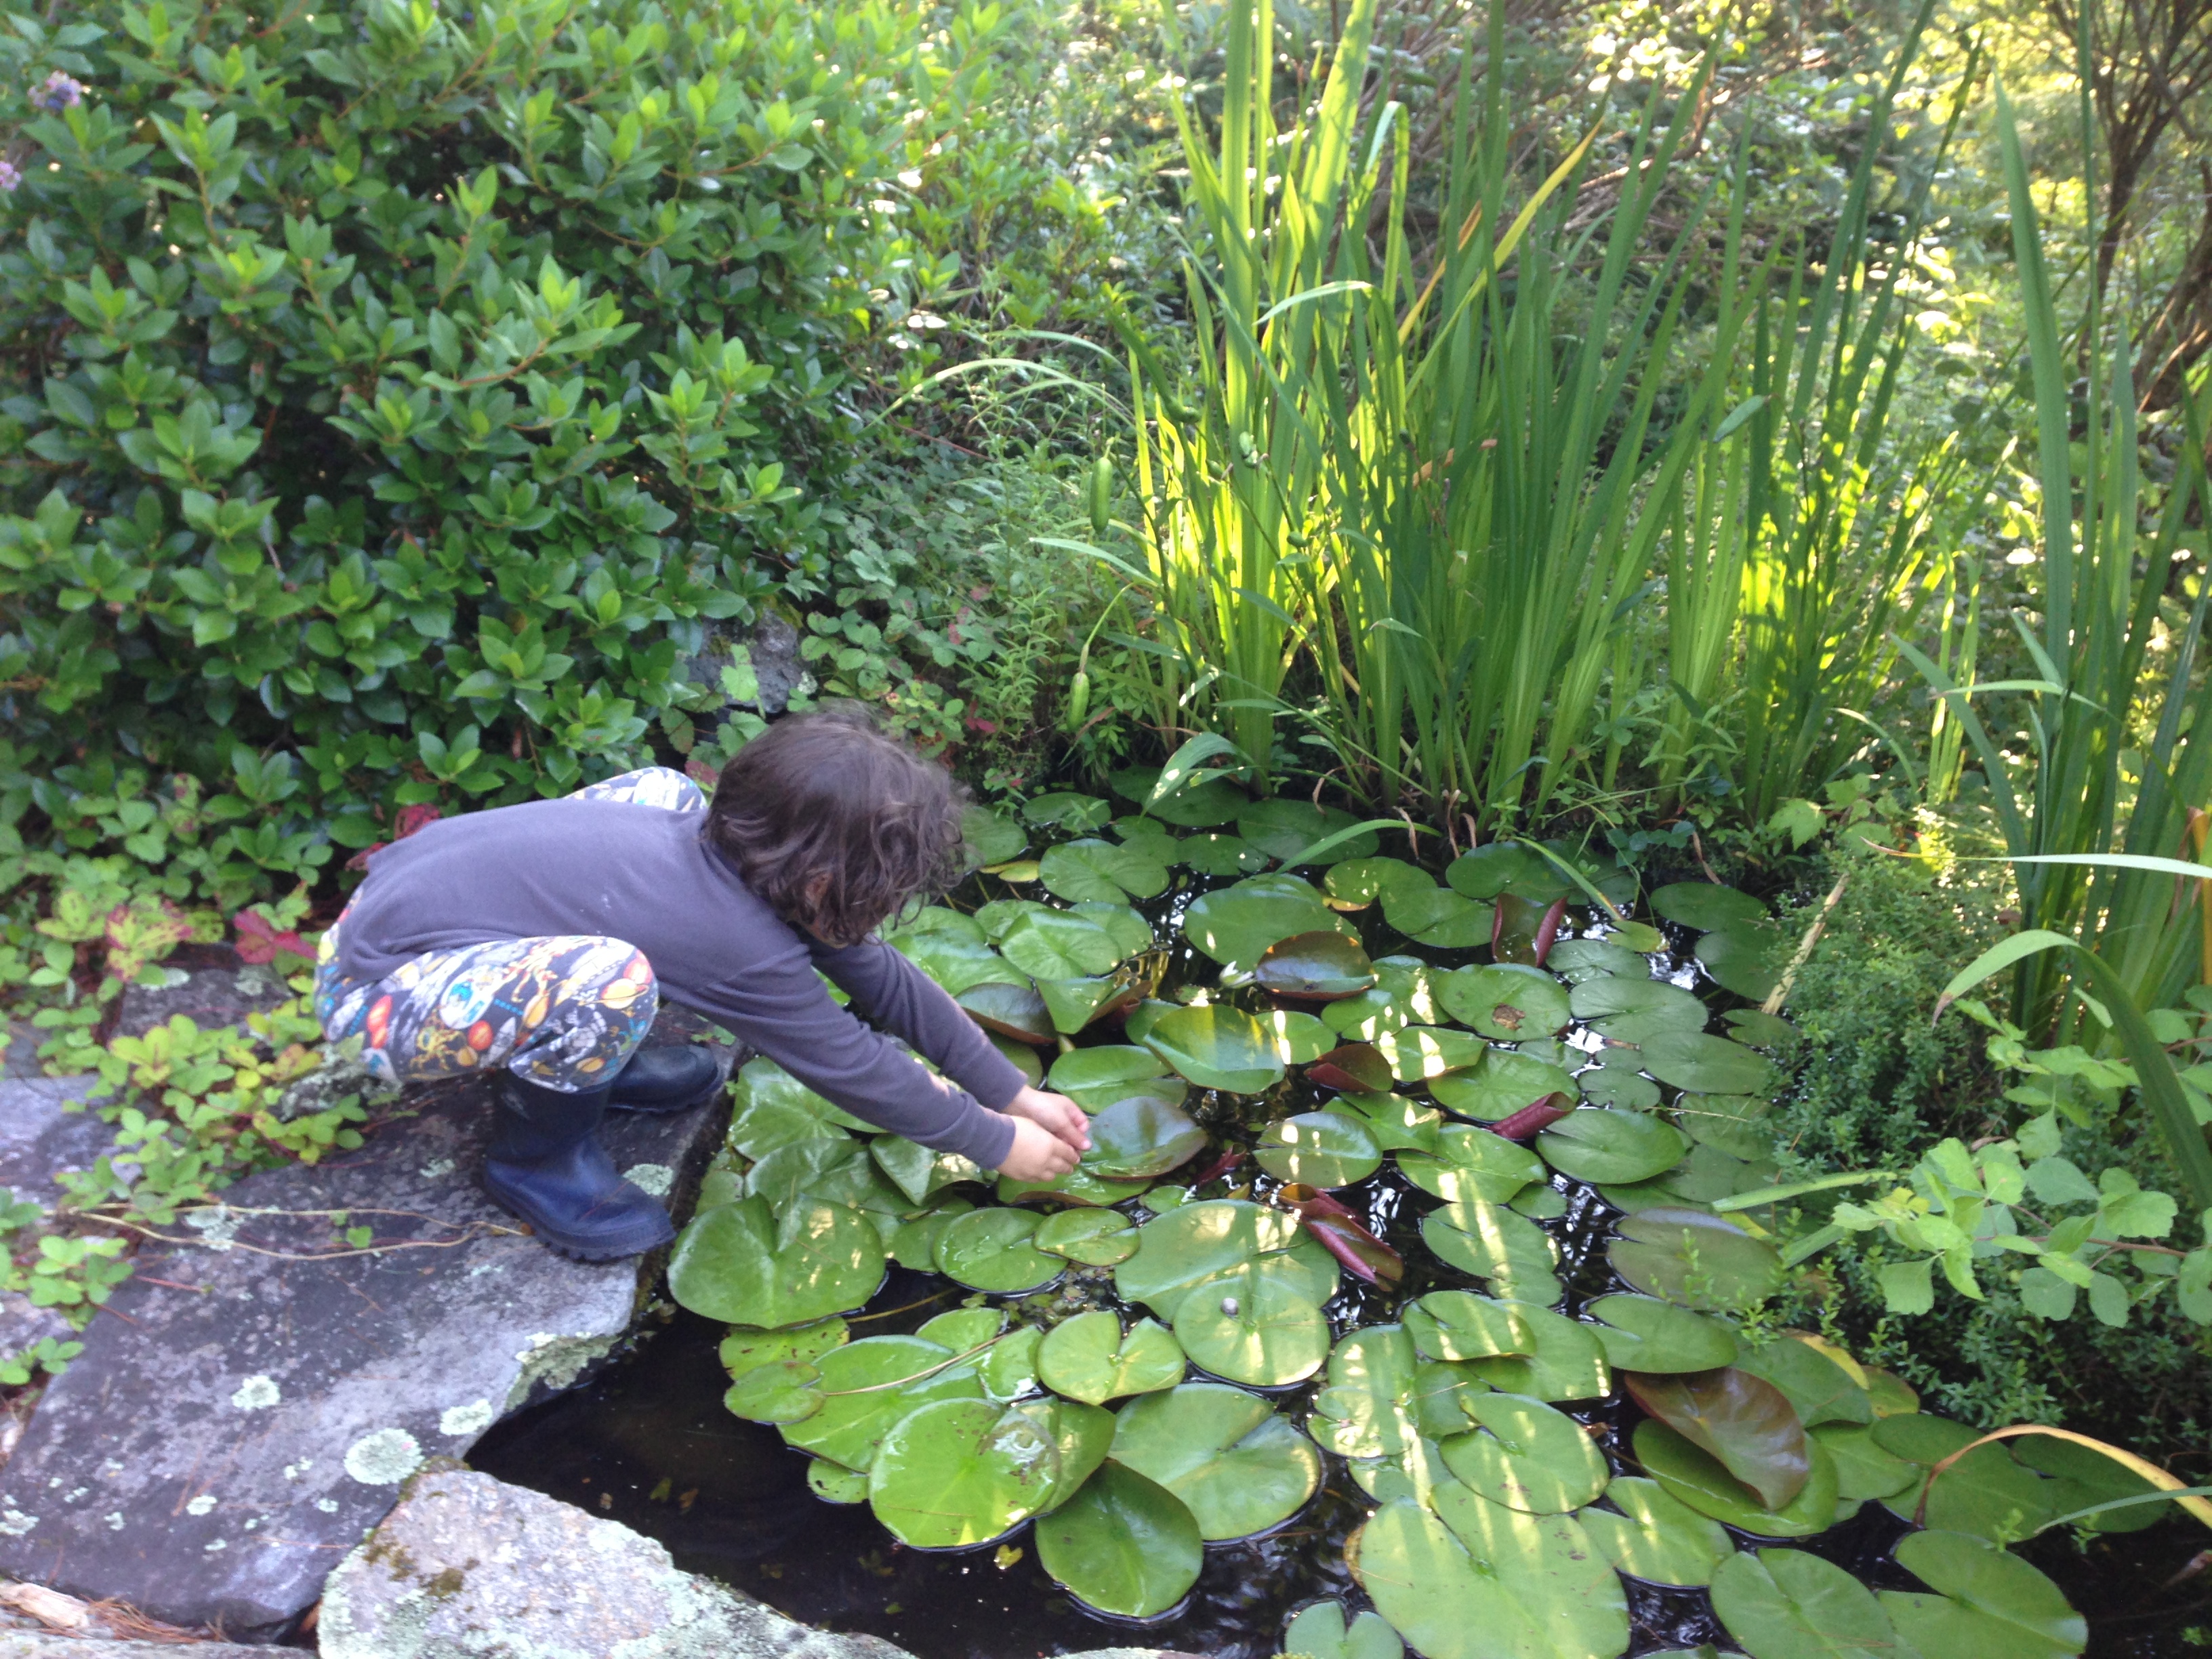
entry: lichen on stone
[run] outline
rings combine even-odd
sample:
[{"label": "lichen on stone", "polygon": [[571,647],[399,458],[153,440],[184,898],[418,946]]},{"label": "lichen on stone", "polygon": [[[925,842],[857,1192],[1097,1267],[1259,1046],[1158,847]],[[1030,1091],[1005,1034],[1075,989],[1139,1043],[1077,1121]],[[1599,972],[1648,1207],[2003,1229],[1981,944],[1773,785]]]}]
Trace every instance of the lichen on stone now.
[{"label": "lichen on stone", "polygon": [[203,1493],[191,1498],[185,1506],[185,1513],[195,1516],[201,1516],[210,1513],[216,1507],[217,1498],[211,1493]]},{"label": "lichen on stone", "polygon": [[34,1530],[38,1524],[38,1517],[11,1507],[0,1510],[0,1534],[14,1536],[23,1536]]},{"label": "lichen on stone", "polygon": [[441,1434],[457,1437],[478,1434],[494,1421],[495,1414],[489,1401],[482,1398],[466,1404],[448,1407],[441,1413],[439,1426]]},{"label": "lichen on stone", "polygon": [[410,1434],[395,1426],[374,1431],[357,1441],[346,1452],[343,1464],[349,1477],[367,1486],[397,1486],[419,1468],[423,1457],[418,1443]]},{"label": "lichen on stone", "polygon": [[556,1392],[573,1385],[586,1365],[607,1355],[618,1339],[617,1335],[560,1336],[549,1333],[537,1333],[515,1356],[521,1368],[501,1409],[509,1413],[524,1403],[539,1382]]},{"label": "lichen on stone", "polygon": [[269,1408],[279,1403],[282,1396],[277,1384],[267,1375],[254,1375],[247,1377],[232,1395],[230,1403],[241,1412]]},{"label": "lichen on stone", "polygon": [[668,1165],[654,1163],[641,1163],[623,1172],[623,1176],[650,1196],[665,1197],[672,1190],[675,1178],[674,1171]]}]

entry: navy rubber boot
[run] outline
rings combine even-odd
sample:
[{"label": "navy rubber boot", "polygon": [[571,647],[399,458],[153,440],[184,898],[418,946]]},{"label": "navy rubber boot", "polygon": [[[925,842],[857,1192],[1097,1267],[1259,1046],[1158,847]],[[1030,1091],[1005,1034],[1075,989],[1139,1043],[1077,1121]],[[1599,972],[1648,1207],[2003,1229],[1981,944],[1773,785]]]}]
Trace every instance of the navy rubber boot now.
[{"label": "navy rubber boot", "polygon": [[557,1253],[582,1261],[607,1261],[636,1255],[669,1243],[676,1230],[661,1204],[619,1175],[594,1132],[607,1108],[611,1085],[583,1093],[556,1092],[502,1071],[496,1082],[496,1110],[484,1176],[486,1190],[503,1208],[530,1224],[537,1236]]},{"label": "navy rubber boot", "polygon": [[720,1071],[708,1049],[694,1044],[643,1047],[635,1051],[613,1080],[610,1109],[653,1114],[674,1113],[690,1109],[710,1101],[720,1090]]}]

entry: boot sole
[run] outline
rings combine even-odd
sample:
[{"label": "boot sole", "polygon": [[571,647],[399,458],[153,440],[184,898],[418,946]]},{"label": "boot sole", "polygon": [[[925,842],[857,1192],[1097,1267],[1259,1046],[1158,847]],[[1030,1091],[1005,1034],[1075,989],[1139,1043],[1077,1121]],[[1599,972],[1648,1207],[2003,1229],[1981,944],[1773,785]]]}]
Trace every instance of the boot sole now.
[{"label": "boot sole", "polygon": [[483,1189],[503,1211],[528,1225],[532,1237],[559,1256],[582,1263],[597,1264],[641,1256],[672,1243],[677,1235],[672,1222],[665,1222],[659,1237],[645,1243],[602,1246],[576,1243],[560,1238],[524,1206],[512,1200],[487,1179]]}]

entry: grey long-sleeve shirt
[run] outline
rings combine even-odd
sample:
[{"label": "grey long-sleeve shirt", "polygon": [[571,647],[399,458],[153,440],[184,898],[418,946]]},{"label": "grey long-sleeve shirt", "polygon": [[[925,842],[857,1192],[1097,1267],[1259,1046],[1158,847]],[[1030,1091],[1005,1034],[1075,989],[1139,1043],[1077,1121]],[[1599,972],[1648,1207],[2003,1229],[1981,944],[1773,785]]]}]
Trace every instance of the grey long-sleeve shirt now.
[{"label": "grey long-sleeve shirt", "polygon": [[[795,931],[745,886],[733,866],[702,836],[703,817],[629,802],[562,799],[488,811],[437,822],[375,854],[344,921],[338,970],[350,979],[376,981],[418,954],[484,942],[562,935],[602,935],[623,939],[644,952],[665,994],[714,1018],[840,1107],[883,1128],[993,1169],[1010,1153],[1015,1126],[999,1114],[1024,1081],[948,994],[899,952],[878,940],[836,949]],[[937,1078],[856,1014],[904,1040],[945,1073]],[[851,1010],[838,1006],[816,975],[817,968],[851,997]]]}]

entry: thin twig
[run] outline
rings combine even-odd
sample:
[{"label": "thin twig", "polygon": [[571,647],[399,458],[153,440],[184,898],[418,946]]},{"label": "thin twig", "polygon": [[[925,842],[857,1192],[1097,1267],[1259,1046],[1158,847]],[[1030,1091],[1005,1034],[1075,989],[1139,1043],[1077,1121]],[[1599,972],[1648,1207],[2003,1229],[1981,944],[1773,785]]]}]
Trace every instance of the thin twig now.
[{"label": "thin twig", "polygon": [[1849,878],[1848,872],[1838,880],[1825,901],[1821,912],[1807,931],[1780,979],[1761,1006],[1761,1012],[1778,1016],[1802,966],[1808,960],[1823,932],[1828,918],[1844,892]]}]

